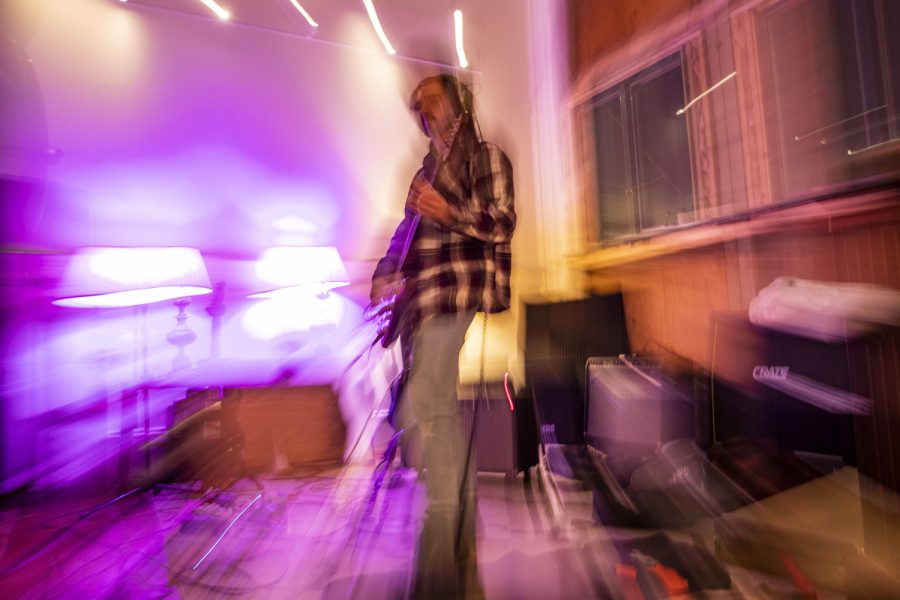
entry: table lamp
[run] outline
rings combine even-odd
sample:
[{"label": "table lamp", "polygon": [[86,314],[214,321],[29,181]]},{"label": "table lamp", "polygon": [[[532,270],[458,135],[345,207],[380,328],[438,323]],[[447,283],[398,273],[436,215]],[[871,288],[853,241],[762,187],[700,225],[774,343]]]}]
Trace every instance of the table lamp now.
[{"label": "table lamp", "polygon": [[252,298],[271,298],[292,291],[310,291],[324,297],[333,288],[349,285],[349,277],[337,249],[332,246],[291,247],[284,246],[265,249],[256,264],[256,276],[266,290],[248,296]]},{"label": "table lamp", "polygon": [[189,368],[191,364],[183,348],[196,340],[196,334],[187,327],[185,309],[190,303],[192,297],[213,292],[202,256],[197,249],[182,247],[145,247],[133,248],[111,247],[89,247],[79,249],[71,258],[66,269],[54,304],[67,307],[88,308],[135,307],[174,299],[177,307],[176,326],[167,336],[167,340],[179,349],[172,365],[173,370]]},{"label": "table lamp", "polygon": [[292,351],[306,342],[311,334],[321,334],[336,327],[342,318],[343,305],[340,299],[328,294],[334,288],[349,285],[349,277],[337,249],[331,246],[309,247],[275,247],[264,250],[256,264],[257,288],[265,291],[249,294],[248,298],[265,300],[246,310],[242,319],[244,328],[253,337],[270,341],[278,341]]}]

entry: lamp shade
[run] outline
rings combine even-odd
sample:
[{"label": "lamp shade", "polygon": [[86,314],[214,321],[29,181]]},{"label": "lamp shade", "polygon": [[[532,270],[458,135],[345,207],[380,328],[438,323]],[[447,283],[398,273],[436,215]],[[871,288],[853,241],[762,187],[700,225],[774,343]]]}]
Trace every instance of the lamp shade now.
[{"label": "lamp shade", "polygon": [[318,246],[314,247],[274,247],[265,250],[256,264],[256,276],[263,283],[264,291],[251,295],[252,298],[270,297],[274,291],[287,288],[326,291],[337,287],[349,285],[349,278],[344,265],[336,248],[332,246]]},{"label": "lamp shade", "polygon": [[202,256],[197,249],[182,247],[144,247],[138,248],[93,247],[80,249],[71,258],[68,264],[54,304],[62,306],[82,308],[138,306],[178,298],[212,293],[211,285]]}]

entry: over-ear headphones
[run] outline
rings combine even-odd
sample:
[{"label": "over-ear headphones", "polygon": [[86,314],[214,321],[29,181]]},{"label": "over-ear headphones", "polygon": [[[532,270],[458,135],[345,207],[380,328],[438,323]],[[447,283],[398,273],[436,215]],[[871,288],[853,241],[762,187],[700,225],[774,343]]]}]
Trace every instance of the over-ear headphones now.
[{"label": "over-ear headphones", "polygon": [[[443,73],[428,77],[419,82],[411,94],[409,105],[410,109],[416,111],[416,106],[418,94],[422,87],[431,81],[439,81],[446,96],[454,102],[454,110],[461,114],[464,122],[472,120],[474,113],[474,100],[470,87],[452,75]],[[418,114],[418,125],[422,131],[426,132],[425,124],[422,116]]]},{"label": "over-ear headphones", "polygon": [[456,107],[466,118],[473,113],[473,97],[468,85],[465,84],[452,75],[446,74],[440,74],[440,79],[445,91],[449,97],[453,98],[457,105]]}]

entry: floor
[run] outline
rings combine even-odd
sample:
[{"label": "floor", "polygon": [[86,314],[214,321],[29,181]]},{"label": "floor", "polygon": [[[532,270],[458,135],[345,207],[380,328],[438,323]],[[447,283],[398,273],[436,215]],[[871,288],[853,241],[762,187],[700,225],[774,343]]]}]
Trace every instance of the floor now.
[{"label": "floor", "polygon": [[[132,492],[112,504],[110,493],[83,491],[62,497],[46,495],[21,498],[3,508],[0,518],[0,596],[7,598],[186,598],[335,599],[403,598],[408,582],[424,491],[415,471],[395,467],[387,473],[365,463],[338,470],[239,481],[216,495],[170,490]],[[576,489],[567,492],[565,521],[555,520],[538,481],[481,473],[478,478],[479,510],[478,546],[480,575],[486,598],[518,600],[558,598],[642,598],[622,573],[613,541],[649,534],[602,527],[592,519],[590,494]],[[718,598],[794,597],[791,582],[731,565],[732,589],[701,593],[695,597]],[[819,589],[818,598],[846,597]]]}]

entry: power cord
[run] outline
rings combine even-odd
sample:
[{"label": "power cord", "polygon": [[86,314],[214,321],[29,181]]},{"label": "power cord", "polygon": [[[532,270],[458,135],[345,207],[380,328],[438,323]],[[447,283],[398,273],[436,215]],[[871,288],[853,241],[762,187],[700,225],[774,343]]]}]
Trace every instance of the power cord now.
[{"label": "power cord", "polygon": [[28,557],[16,564],[0,573],[0,577],[5,577],[11,575],[23,567],[29,564],[47,552],[58,544],[71,532],[80,524],[98,512],[114,504],[143,490],[144,489],[139,487],[134,489],[108,501],[102,503],[92,508],[85,512],[71,525],[63,529],[55,535],[41,548]]}]

